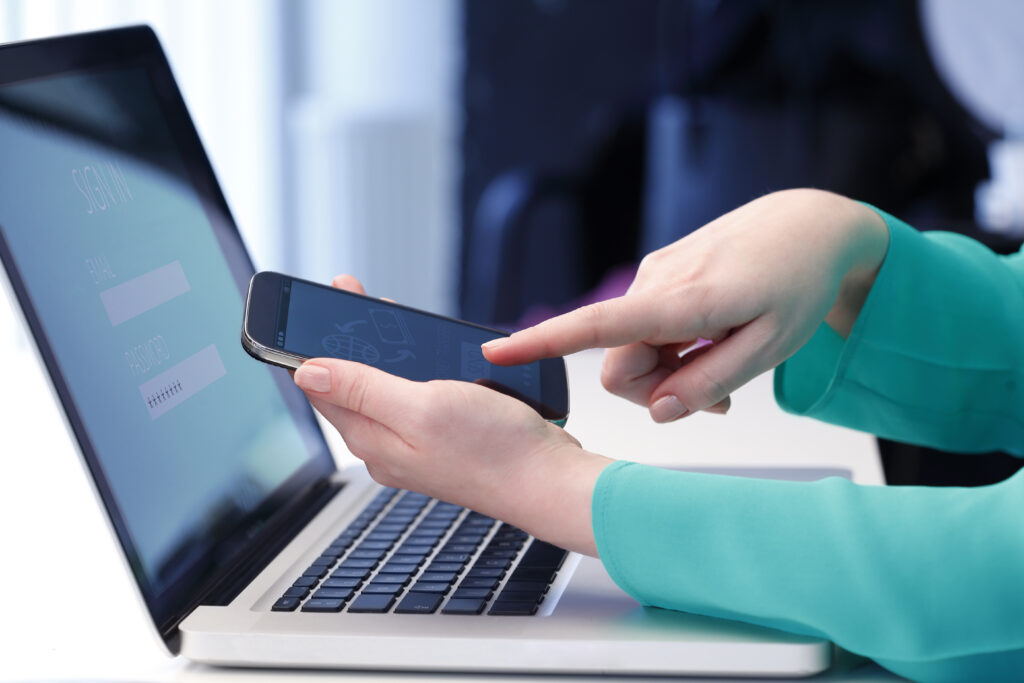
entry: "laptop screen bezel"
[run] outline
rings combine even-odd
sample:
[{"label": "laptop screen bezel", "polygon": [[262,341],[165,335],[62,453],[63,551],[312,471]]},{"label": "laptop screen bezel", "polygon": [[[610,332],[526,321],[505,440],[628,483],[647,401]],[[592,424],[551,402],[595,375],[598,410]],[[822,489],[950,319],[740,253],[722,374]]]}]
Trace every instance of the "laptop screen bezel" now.
[{"label": "laptop screen bezel", "polygon": [[[306,442],[311,457],[218,543],[216,551],[205,562],[215,560],[214,566],[197,574],[190,572],[158,594],[145,574],[132,538],[68,386],[3,229],[0,224],[0,258],[74,436],[157,631],[172,652],[177,650],[179,624],[198,604],[222,604],[232,596],[218,594],[218,590],[237,590],[237,583],[224,579],[238,573],[237,563],[258,554],[255,550],[267,544],[269,534],[281,535],[282,519],[302,516],[298,508],[320,491],[337,468],[307,400],[282,371],[274,369],[275,381]],[[241,296],[255,270],[155,33],[145,25],[0,46],[0,88],[12,83],[117,68],[145,68],[154,89],[154,94],[170,128],[198,198],[218,240]]]}]

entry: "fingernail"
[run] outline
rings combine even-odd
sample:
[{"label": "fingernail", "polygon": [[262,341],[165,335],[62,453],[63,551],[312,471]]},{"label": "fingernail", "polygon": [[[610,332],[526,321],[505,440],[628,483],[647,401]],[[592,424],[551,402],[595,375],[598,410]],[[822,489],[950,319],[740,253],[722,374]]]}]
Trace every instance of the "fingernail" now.
[{"label": "fingernail", "polygon": [[498,337],[498,338],[491,340],[487,342],[482,345],[485,349],[492,350],[498,348],[504,345],[508,341],[509,337]]},{"label": "fingernail", "polygon": [[311,391],[323,393],[331,390],[331,374],[330,370],[324,367],[316,365],[302,365],[294,372],[294,381],[300,388]]},{"label": "fingernail", "polygon": [[652,418],[655,422],[662,423],[673,421],[685,415],[688,411],[675,395],[667,395],[654,402],[650,407],[650,413]]},{"label": "fingernail", "polygon": [[724,405],[715,405],[705,409],[705,412],[716,414],[723,415],[727,414],[730,406]]}]

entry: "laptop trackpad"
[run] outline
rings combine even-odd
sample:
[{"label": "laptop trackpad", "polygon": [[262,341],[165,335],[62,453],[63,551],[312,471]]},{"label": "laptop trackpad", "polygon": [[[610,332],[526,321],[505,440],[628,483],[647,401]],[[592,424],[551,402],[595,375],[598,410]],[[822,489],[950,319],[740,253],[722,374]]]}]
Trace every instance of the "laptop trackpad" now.
[{"label": "laptop trackpad", "polygon": [[[560,597],[553,595],[558,600],[552,612],[559,615],[590,616],[600,615],[604,617],[615,614],[625,614],[640,608],[640,604],[617,586],[607,572],[599,559],[587,556],[583,556],[569,578],[568,585]],[[563,570],[569,569],[574,556],[570,555]],[[551,592],[556,592],[563,581],[557,581]]]},{"label": "laptop trackpad", "polygon": [[743,622],[654,607],[645,607],[618,587],[608,574],[599,559],[583,556],[572,576],[568,587],[560,597],[552,612],[556,619],[569,618],[592,624],[603,624],[610,633],[628,634],[632,638],[675,641],[688,640],[707,643],[764,642],[813,643],[824,642],[819,638],[784,632]]}]

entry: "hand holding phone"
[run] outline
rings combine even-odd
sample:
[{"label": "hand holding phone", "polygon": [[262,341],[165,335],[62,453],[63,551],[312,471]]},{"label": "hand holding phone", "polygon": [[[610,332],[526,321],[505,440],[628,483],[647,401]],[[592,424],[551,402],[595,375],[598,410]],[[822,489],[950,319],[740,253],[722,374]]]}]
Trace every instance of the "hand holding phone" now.
[{"label": "hand holding phone", "polygon": [[504,367],[489,363],[482,355],[480,344],[508,333],[276,273],[260,271],[250,280],[242,332],[242,345],[249,354],[265,362],[293,369],[312,357],[330,357],[361,362],[411,380],[453,379],[481,384],[524,401],[549,421],[564,424],[568,413],[568,392],[564,361],[560,358],[546,359],[519,366]]}]

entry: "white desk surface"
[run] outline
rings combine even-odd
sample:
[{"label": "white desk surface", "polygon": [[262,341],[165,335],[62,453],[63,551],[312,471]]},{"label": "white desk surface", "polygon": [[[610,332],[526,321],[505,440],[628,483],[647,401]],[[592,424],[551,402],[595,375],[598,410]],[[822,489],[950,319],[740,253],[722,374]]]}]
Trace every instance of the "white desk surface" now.
[{"label": "white desk surface", "polygon": [[[45,379],[24,339],[9,353],[0,393],[0,451],[3,455],[0,497],[4,553],[0,568],[3,607],[0,614],[0,680],[44,680],[223,681],[328,679],[386,681],[435,680],[501,680],[510,676],[416,675],[365,673],[227,670],[200,666],[165,655],[130,584],[131,580],[88,484]],[[770,374],[737,391],[728,417],[700,414],[671,425],[653,425],[645,410],[605,394],[598,381],[600,353],[586,352],[569,358],[572,409],[568,429],[590,450],[621,458],[673,466],[757,466],[835,467],[849,469],[857,483],[880,484],[882,475],[873,437],[784,414],[773,402]],[[895,679],[875,665],[854,660],[842,662],[825,680],[873,681]],[[339,462],[346,465],[354,460],[342,450],[337,450]],[[583,680],[544,676],[529,680]]]}]

